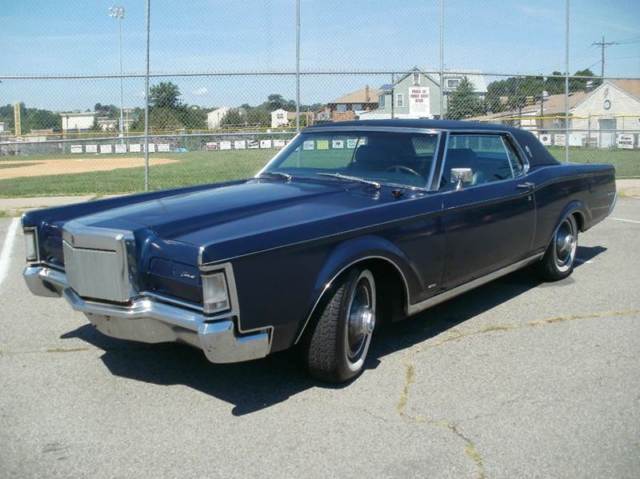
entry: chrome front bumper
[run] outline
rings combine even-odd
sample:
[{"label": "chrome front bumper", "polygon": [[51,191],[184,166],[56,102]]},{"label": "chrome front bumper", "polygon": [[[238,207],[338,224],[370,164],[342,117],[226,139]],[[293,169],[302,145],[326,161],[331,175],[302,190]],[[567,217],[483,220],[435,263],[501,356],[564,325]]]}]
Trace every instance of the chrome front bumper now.
[{"label": "chrome front bumper", "polygon": [[117,305],[83,299],[69,286],[64,273],[44,266],[27,266],[22,274],[31,292],[37,296],[56,297],[63,296],[75,310],[84,313],[92,324],[101,332],[111,337],[148,343],[183,342],[202,349],[208,360],[214,363],[228,363],[244,361],[265,357],[270,351],[271,345],[271,328],[245,334],[237,334],[234,315],[210,318],[197,311],[163,302],[154,297],[142,295],[125,305]]}]

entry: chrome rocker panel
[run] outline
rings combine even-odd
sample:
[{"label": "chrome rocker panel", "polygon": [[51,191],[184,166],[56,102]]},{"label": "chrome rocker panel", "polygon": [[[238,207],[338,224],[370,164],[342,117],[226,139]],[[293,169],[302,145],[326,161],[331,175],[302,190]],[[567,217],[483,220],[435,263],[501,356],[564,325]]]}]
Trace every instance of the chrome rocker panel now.
[{"label": "chrome rocker panel", "polygon": [[263,330],[244,335],[237,335],[233,313],[214,320],[196,311],[164,303],[154,298],[144,295],[123,306],[83,299],[69,286],[64,273],[44,266],[27,266],[22,274],[31,292],[37,296],[56,297],[63,296],[70,304],[74,310],[84,313],[92,324],[103,334],[116,338],[147,343],[180,342],[189,344],[202,350],[209,361],[213,363],[232,363],[262,358],[269,354],[271,347],[271,338],[270,329]]}]

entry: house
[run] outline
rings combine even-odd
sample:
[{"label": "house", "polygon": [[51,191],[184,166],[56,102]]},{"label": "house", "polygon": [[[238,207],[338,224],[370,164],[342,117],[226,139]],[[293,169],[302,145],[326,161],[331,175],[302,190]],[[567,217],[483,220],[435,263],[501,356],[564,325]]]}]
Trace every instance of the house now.
[{"label": "house", "polygon": [[89,130],[93,127],[96,116],[96,112],[67,112],[65,113],[60,113],[62,121],[62,128],[63,132],[68,131],[78,131]]},{"label": "house", "polygon": [[231,108],[223,106],[207,113],[207,125],[208,129],[213,130],[219,128],[221,125],[222,121],[227,114]]},{"label": "house", "polygon": [[494,113],[473,118],[475,121],[511,124],[537,133],[546,145],[559,144],[564,140],[564,132],[567,127],[571,131],[569,141],[571,146],[590,146],[606,148],[615,146],[622,136],[633,145],[640,145],[637,130],[640,123],[640,80],[633,79],[607,80],[591,91],[579,91],[570,93],[568,97],[569,123],[565,126],[565,94],[546,95],[518,109]]},{"label": "house", "polygon": [[[441,87],[437,77],[426,73],[415,66],[411,71],[403,75],[392,84],[383,85],[380,89],[379,104],[377,109],[360,115],[360,119],[414,118],[440,118],[440,93]],[[474,87],[474,92],[481,100],[486,95],[487,85],[484,77],[479,71],[464,75],[444,72],[445,86],[443,93],[443,100],[442,105],[446,113],[448,96],[456,90],[463,78],[467,78]]]},{"label": "house", "polygon": [[4,122],[0,122],[0,133],[4,133],[5,131],[5,124]]},{"label": "house", "polygon": [[368,112],[377,108],[380,93],[377,89],[373,89],[366,85],[365,87],[349,93],[329,102],[323,109],[316,113],[316,120],[323,121],[346,121],[358,118],[364,112]]}]

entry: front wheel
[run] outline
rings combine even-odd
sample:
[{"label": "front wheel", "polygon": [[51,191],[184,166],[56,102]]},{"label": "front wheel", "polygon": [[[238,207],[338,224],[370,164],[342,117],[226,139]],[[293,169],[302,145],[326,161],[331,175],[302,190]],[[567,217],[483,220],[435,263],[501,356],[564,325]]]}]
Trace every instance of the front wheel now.
[{"label": "front wheel", "polygon": [[542,278],[548,281],[557,281],[566,278],[573,272],[577,248],[578,236],[578,227],[575,219],[573,215],[568,215],[560,223],[554,233],[554,237],[549,245],[541,262],[538,266],[538,271]]},{"label": "front wheel", "polygon": [[376,321],[376,293],[374,275],[367,269],[353,268],[339,283],[333,291],[321,314],[309,339],[305,354],[310,374],[319,379],[331,382],[344,382],[358,375],[362,372],[369,348]]}]

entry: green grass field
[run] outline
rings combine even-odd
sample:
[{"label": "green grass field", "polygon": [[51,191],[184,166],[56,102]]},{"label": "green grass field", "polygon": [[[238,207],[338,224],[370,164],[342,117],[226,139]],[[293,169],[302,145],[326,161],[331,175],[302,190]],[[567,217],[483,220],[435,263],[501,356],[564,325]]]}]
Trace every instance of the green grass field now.
[{"label": "green grass field", "polygon": [[[160,189],[206,183],[210,183],[252,176],[275,154],[276,150],[242,150],[240,151],[224,151],[177,153],[156,153],[157,157],[176,159],[176,163],[150,167],[150,184],[152,189]],[[0,197],[15,197],[67,195],[102,195],[142,191],[144,186],[144,168],[128,168],[110,171],[62,175],[56,175],[0,180]],[[570,161],[582,163],[611,163],[615,165],[618,178],[640,178],[640,150],[604,150],[571,148],[570,153]],[[16,157],[0,157],[0,169],[3,161],[14,161],[52,159],[50,156],[35,155]],[[564,160],[564,148],[549,148],[553,155],[560,160]],[[95,161],[108,161],[108,156],[101,155]],[[54,158],[78,158],[66,155]]]}]

